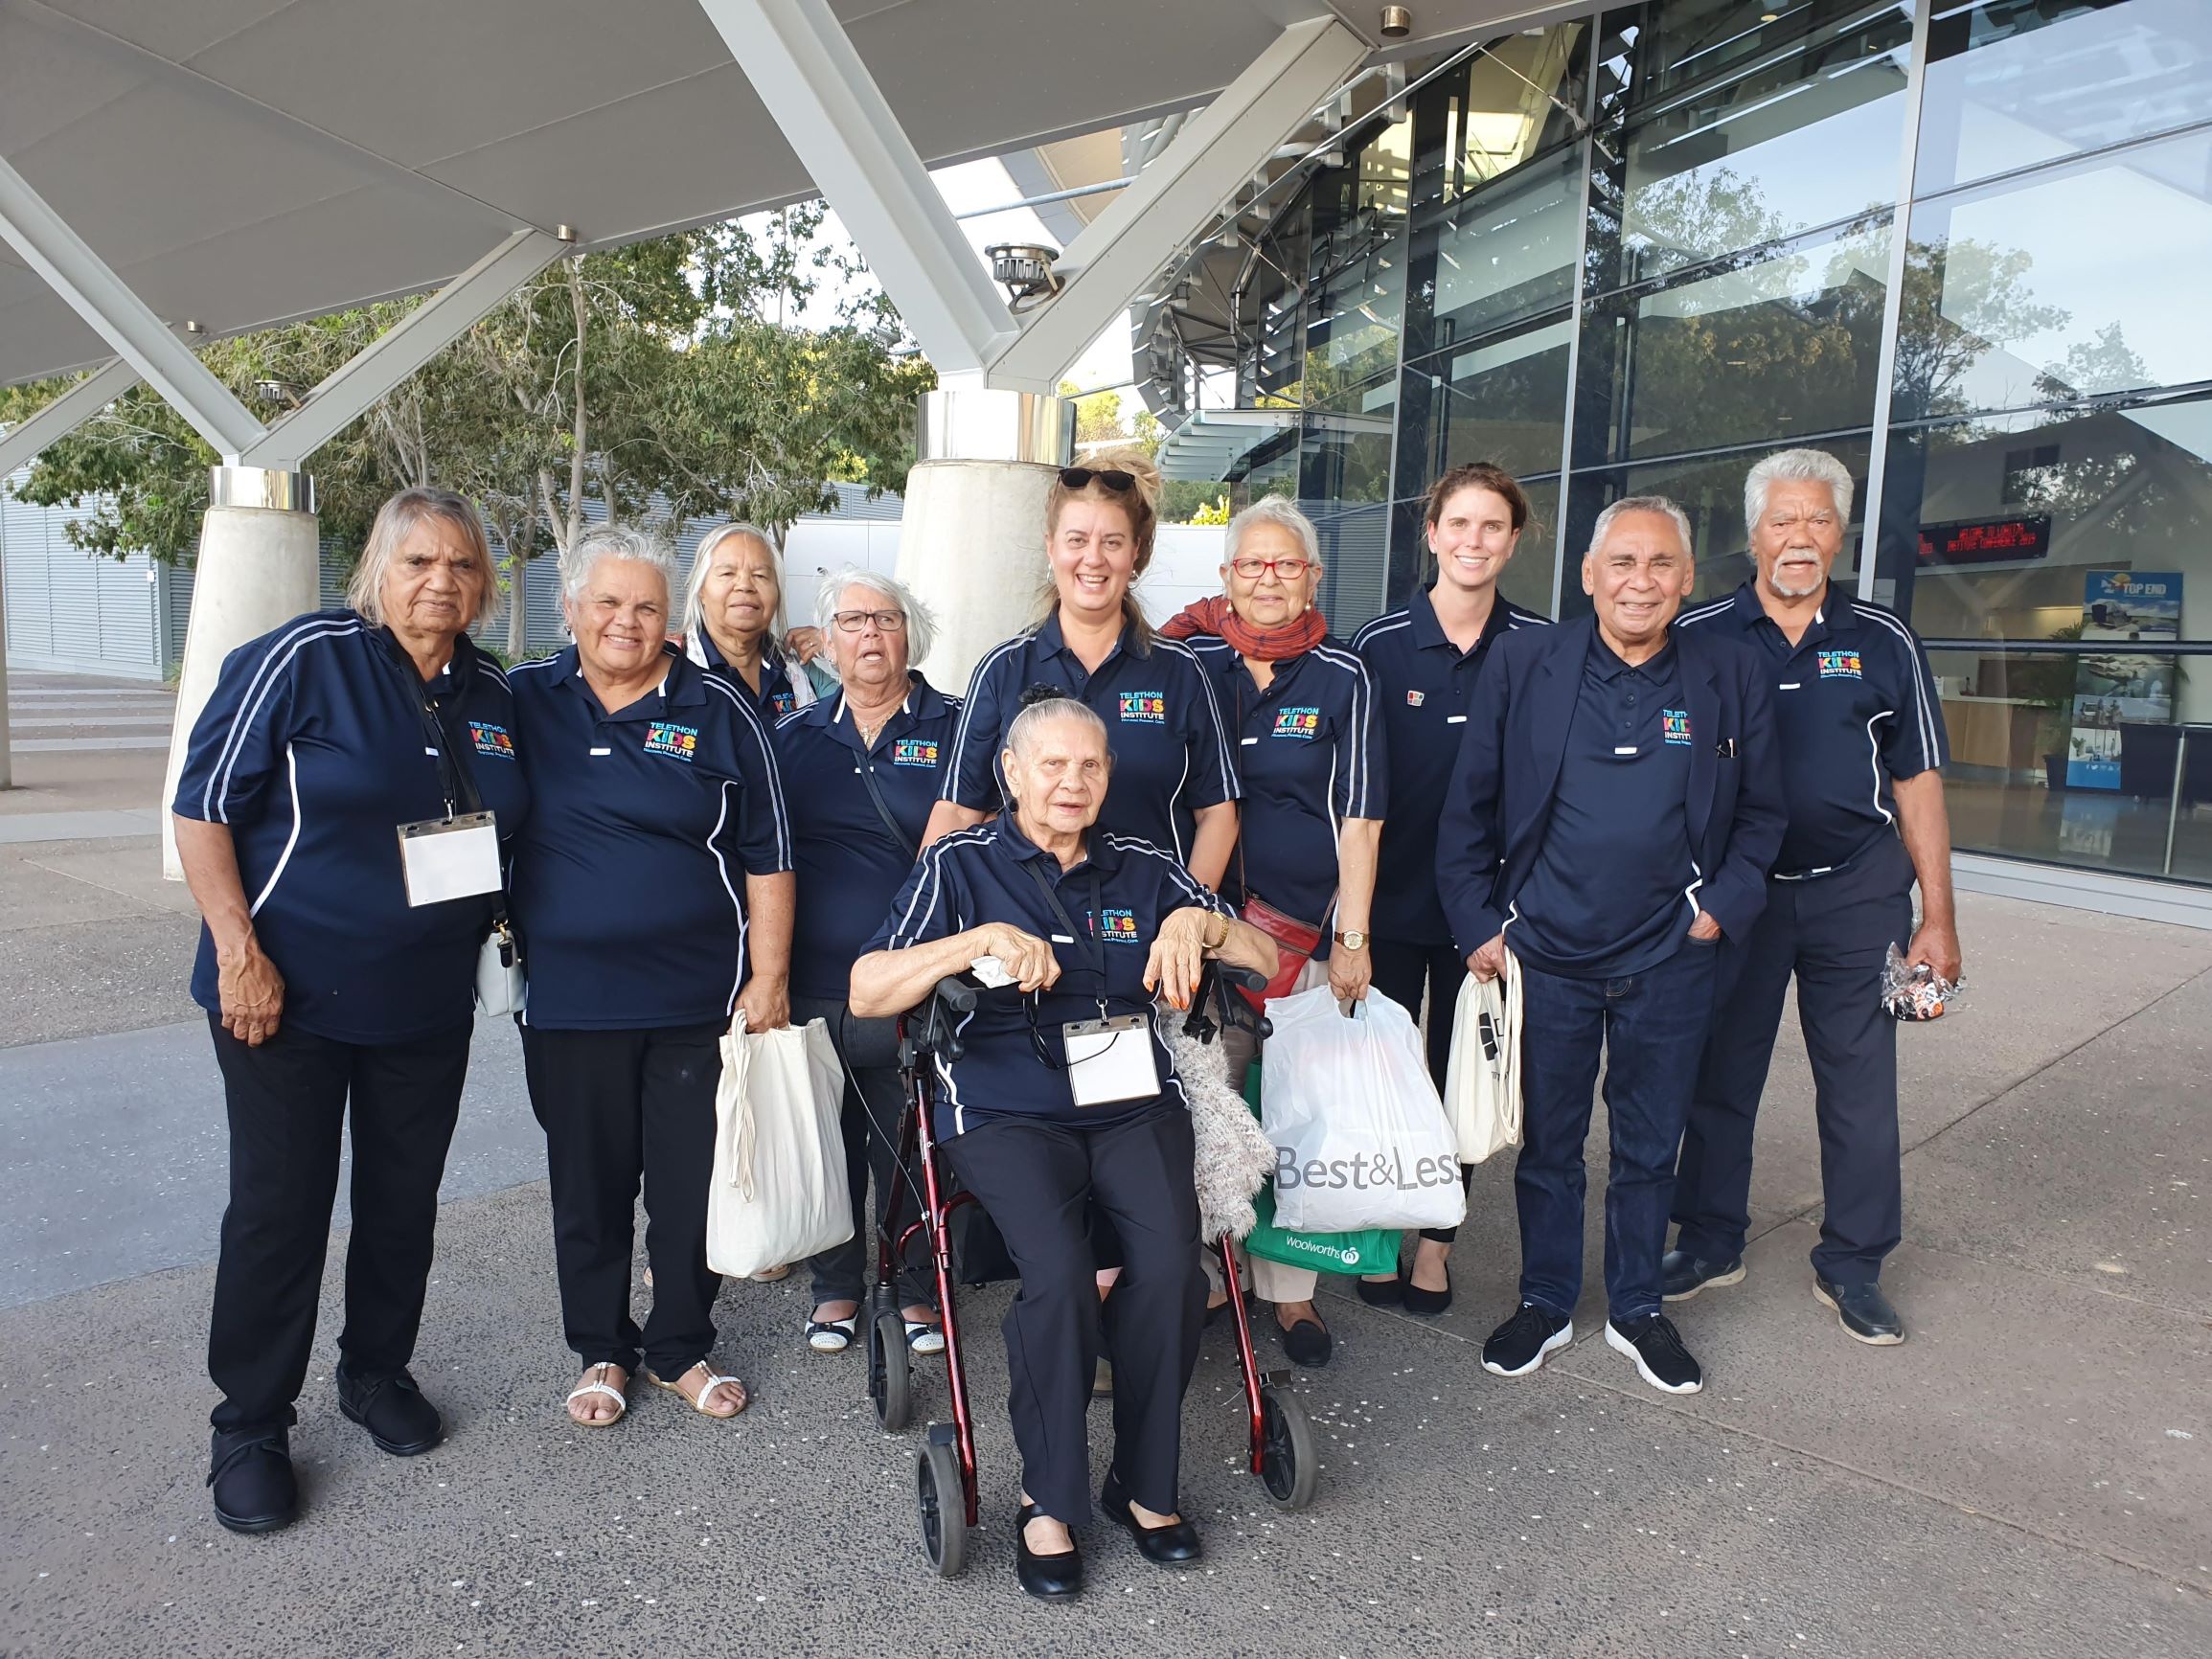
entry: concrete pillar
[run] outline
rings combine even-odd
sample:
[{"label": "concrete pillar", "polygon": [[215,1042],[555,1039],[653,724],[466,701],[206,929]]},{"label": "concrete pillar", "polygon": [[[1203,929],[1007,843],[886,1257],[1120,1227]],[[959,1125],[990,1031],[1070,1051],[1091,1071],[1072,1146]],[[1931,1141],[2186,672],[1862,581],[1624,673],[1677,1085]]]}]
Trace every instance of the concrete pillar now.
[{"label": "concrete pillar", "polygon": [[1030,625],[1046,581],[1044,502],[1054,473],[1073,456],[1074,404],[1052,396],[963,386],[925,393],[917,415],[917,455],[904,495],[898,572],[932,608],[938,622],[937,642],[923,670],[943,691],[962,692],[976,662],[994,646]]},{"label": "concrete pillar", "polygon": [[162,807],[164,875],[181,880],[169,812],[194,725],[212,694],[224,658],[238,647],[294,617],[319,608],[318,530],[312,479],[304,473],[221,465],[213,469],[210,506],[203,519]]}]

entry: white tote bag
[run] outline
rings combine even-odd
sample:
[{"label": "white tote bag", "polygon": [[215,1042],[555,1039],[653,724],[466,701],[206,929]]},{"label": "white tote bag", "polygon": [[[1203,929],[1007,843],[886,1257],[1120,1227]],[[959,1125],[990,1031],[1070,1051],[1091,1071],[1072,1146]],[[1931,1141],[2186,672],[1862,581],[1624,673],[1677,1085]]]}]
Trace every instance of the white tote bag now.
[{"label": "white tote bag", "polygon": [[748,1034],[741,1012],[722,1040],[723,1069],[717,1095],[717,1129],[709,1193],[706,1261],[712,1271],[741,1278],[804,1259],[849,1239],[854,1233],[839,1117],[842,1086],[840,1064],[824,1021]]},{"label": "white tote bag", "polygon": [[1522,974],[1511,951],[1505,951],[1505,972],[1486,984],[1468,974],[1457,998],[1453,1041],[1448,1059],[1445,1102],[1456,1134],[1459,1157],[1468,1164],[1481,1163],[1499,1150],[1522,1145],[1522,1113],[1519,1064],[1522,1013]]},{"label": "white tote bag", "polygon": [[1263,1057],[1263,1127],[1276,1149],[1275,1222],[1300,1233],[1456,1226],[1466,1212],[1454,1136],[1426,1068],[1421,1037],[1404,1008],[1373,989],[1347,1017],[1326,984],[1266,1003],[1272,1029]]}]

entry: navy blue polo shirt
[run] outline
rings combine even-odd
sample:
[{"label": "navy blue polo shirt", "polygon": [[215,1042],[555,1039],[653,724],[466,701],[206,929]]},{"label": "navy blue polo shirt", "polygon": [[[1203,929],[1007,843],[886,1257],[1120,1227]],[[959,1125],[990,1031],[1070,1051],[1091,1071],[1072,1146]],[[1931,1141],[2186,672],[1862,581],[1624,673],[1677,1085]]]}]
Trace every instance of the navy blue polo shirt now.
[{"label": "navy blue polo shirt", "polygon": [[770,641],[764,648],[760,658],[760,692],[755,693],[718,648],[702,623],[697,628],[697,644],[708,667],[752,705],[763,723],[771,727],[779,719],[799,709],[798,697],[781,653]]},{"label": "navy blue polo shirt", "polygon": [[[1196,905],[1228,916],[1228,903],[1195,880],[1176,860],[1147,841],[1091,830],[1085,859],[1063,873],[1056,858],[1036,847],[1008,816],[941,838],[924,851],[867,950],[904,948],[999,921],[1051,942],[1064,973],[1053,989],[1031,998],[1012,986],[980,991],[974,1012],[961,1025],[966,1053],[948,1065],[941,1059],[937,1132],[947,1139],[994,1117],[1041,1117],[1086,1126],[1112,1122],[1155,1103],[1150,1099],[1078,1109],[1063,1073],[1039,1060],[1031,1039],[1032,1015],[1051,1056],[1064,1064],[1063,1023],[1099,1017],[1102,997],[1108,1014],[1150,1013],[1156,1067],[1165,1098],[1187,1106],[1143,974],[1161,920],[1174,910]],[[1024,866],[1040,870],[1072,921],[1094,937],[1104,917],[1104,943],[1072,938]],[[1096,965],[1103,950],[1106,980]]]},{"label": "navy blue polo shirt", "polygon": [[[849,993],[851,966],[881,925],[893,899],[911,872],[939,789],[962,705],[915,675],[909,695],[879,731],[872,750],[865,744],[842,695],[817,702],[786,716],[771,733],[780,771],[793,784],[787,799],[791,824],[797,899],[790,985],[792,995],[844,1002]],[[862,775],[873,779],[900,832],[896,838],[877,808]]]},{"label": "navy blue polo shirt", "polygon": [[1653,968],[1676,954],[1697,914],[1693,894],[1699,880],[1689,836],[1687,801],[1694,736],[1680,679],[1679,655],[1671,640],[1646,663],[1630,667],[1593,634],[1567,735],[1550,817],[1539,854],[1516,900],[1505,937],[1517,957],[1540,970],[1572,977],[1615,978]]},{"label": "navy blue polo shirt", "polygon": [[1884,606],[1840,594],[1832,584],[1813,620],[1794,646],[1767,613],[1748,581],[1732,595],[1684,613],[1675,625],[1721,630],[1752,646],[1774,671],[1775,702],[1789,820],[1773,874],[1780,878],[1812,878],[1839,873],[1896,832],[1892,781],[1944,766],[1950,757],[1944,717],[1924,649],[1910,626]]},{"label": "navy blue polo shirt", "polygon": [[1110,787],[1097,828],[1149,841],[1187,860],[1193,848],[1196,809],[1236,799],[1240,792],[1226,731],[1205,672],[1187,645],[1155,636],[1140,647],[1127,631],[1093,674],[1065,645],[1056,615],[1036,630],[1005,642],[981,659],[972,676],[940,797],[973,810],[997,813],[1005,806],[997,762],[1009,728],[1031,686],[1051,685],[1094,709],[1105,722],[1113,760]]},{"label": "navy blue polo shirt", "polygon": [[526,1024],[546,1029],[641,1029],[705,1024],[729,1019],[746,973],[744,877],[790,870],[792,851],[780,781],[764,729],[744,695],[670,647],[659,689],[609,716],[584,681],[573,645],[558,656],[518,666],[511,678],[536,809],[517,847],[512,887],[527,978]]},{"label": "navy blue polo shirt", "polygon": [[1464,654],[1441,629],[1427,590],[1423,589],[1407,607],[1377,617],[1356,635],[1352,646],[1369,669],[1383,727],[1389,811],[1381,836],[1371,931],[1380,939],[1402,943],[1450,944],[1451,937],[1436,887],[1436,845],[1439,821],[1482,663],[1495,640],[1514,628],[1549,625],[1549,620],[1496,597],[1477,642]]},{"label": "navy blue polo shirt", "polygon": [[[449,1031],[471,1020],[475,959],[491,919],[488,897],[408,906],[397,827],[446,816],[445,776],[427,739],[422,698],[432,698],[451,754],[467,765],[484,807],[495,812],[503,847],[512,847],[528,814],[531,796],[517,752],[513,696],[498,666],[464,636],[441,674],[426,683],[389,634],[349,610],[304,616],[232,651],[193,731],[172,807],[178,816],[229,826],[258,941],[285,982],[283,1021],[313,1035],[363,1045],[404,1042]],[[204,925],[191,987],[196,1004],[219,1012],[214,945]]]},{"label": "navy blue polo shirt", "polygon": [[1262,693],[1239,652],[1223,638],[1199,635],[1189,642],[1215,681],[1217,700],[1230,717],[1243,796],[1240,846],[1231,858],[1223,886],[1236,903],[1254,895],[1280,911],[1324,929],[1314,959],[1327,959],[1338,878],[1337,828],[1345,818],[1382,819],[1387,802],[1387,757],[1371,677],[1364,662],[1334,635],[1300,656],[1276,663],[1269,687]]}]

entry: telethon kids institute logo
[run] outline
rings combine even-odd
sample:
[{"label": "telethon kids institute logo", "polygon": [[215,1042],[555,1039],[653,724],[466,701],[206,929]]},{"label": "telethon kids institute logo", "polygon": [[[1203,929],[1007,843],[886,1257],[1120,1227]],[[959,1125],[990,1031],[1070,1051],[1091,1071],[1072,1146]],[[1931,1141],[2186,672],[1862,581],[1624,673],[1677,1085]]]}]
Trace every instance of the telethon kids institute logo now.
[{"label": "telethon kids institute logo", "polygon": [[1119,693],[1119,715],[1122,722],[1165,725],[1166,704],[1164,693],[1155,691],[1135,691]]},{"label": "telethon kids institute logo", "polygon": [[1141,943],[1136,919],[1132,910],[1108,908],[1103,912],[1103,939],[1107,942],[1132,944]]},{"label": "telethon kids institute logo", "polygon": [[485,721],[469,720],[468,725],[475,753],[512,760],[515,759],[514,745],[511,735],[504,726]]},{"label": "telethon kids institute logo", "polygon": [[1692,741],[1690,716],[1688,710],[1663,709],[1662,714],[1664,743],[1671,746],[1688,746]]},{"label": "telethon kids institute logo", "polygon": [[1856,649],[1822,649],[1818,654],[1820,678],[1844,678],[1859,679],[1862,677],[1861,654]]},{"label": "telethon kids institute logo", "polygon": [[695,760],[698,739],[698,727],[669,722],[653,722],[649,725],[644,746],[645,753],[667,755],[689,762]]},{"label": "telethon kids institute logo", "polygon": [[934,767],[939,764],[939,744],[933,739],[910,738],[896,740],[892,758],[894,764],[899,766]]},{"label": "telethon kids institute logo", "polygon": [[1317,737],[1320,712],[1317,707],[1292,707],[1287,706],[1277,712],[1272,736],[1277,739],[1292,739],[1311,741]]}]

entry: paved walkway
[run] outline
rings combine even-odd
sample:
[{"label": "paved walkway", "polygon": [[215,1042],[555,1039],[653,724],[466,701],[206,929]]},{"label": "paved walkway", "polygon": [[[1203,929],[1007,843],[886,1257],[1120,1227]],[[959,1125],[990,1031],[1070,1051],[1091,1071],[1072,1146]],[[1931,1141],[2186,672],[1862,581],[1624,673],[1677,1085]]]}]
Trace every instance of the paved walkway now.
[{"label": "paved walkway", "polygon": [[[805,1353],[803,1284],[729,1289],[719,1353],[756,1393],[743,1419],[711,1424],[649,1390],[613,1432],[568,1426],[546,1202],[512,1032],[480,1034],[417,1373],[450,1416],[449,1443],[422,1460],[384,1459],[336,1414],[330,1377],[341,1234],[327,1276],[324,1333],[295,1435],[309,1510],[287,1533],[243,1540],[216,1528],[205,1507],[204,1324],[223,1172],[218,1087],[183,985],[194,921],[144,836],[0,845],[0,1655],[582,1654],[586,1653],[1439,1655],[2204,1655],[2212,1647],[2212,1278],[2204,1078],[2212,1071],[2212,935],[1971,897],[1963,905],[1972,990],[1954,1018],[1904,1033],[1907,1238],[1885,1277],[1914,1332],[1901,1350],[1859,1348],[1808,1294],[1819,1187],[1803,1048],[1786,1034],[1762,1124],[1749,1278],[1679,1309],[1711,1385],[1688,1400],[1656,1396],[1601,1341],[1595,1287],[1577,1317],[1583,1339],[1539,1375],[1510,1384],[1479,1371],[1478,1345],[1513,1293],[1511,1170],[1484,1168],[1455,1261],[1458,1306],[1434,1323],[1332,1299],[1338,1360],[1299,1382],[1325,1440],[1321,1494],[1303,1515],[1277,1515],[1238,1466],[1242,1426],[1227,1338],[1212,1332],[1186,1417],[1187,1504],[1208,1528],[1204,1571],[1163,1575],[1103,1525],[1086,1534],[1093,1589],[1074,1607],[1031,1604],[1011,1581],[1012,1456],[994,1291],[964,1300],[981,1432],[986,1525],[962,1581],[927,1579],[914,1540],[911,1434],[877,1432],[857,1358]],[[113,758],[83,752],[0,811],[144,810],[158,789],[159,756],[137,757],[136,797]],[[946,1415],[941,1368],[922,1371],[921,1414]]]}]

